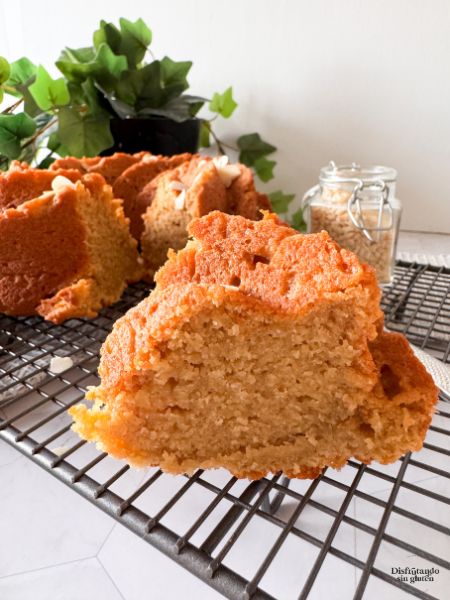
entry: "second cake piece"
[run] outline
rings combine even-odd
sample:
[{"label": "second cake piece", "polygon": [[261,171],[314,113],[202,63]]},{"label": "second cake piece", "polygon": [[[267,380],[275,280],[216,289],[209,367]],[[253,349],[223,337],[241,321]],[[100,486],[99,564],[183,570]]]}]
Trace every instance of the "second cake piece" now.
[{"label": "second cake piece", "polygon": [[211,159],[207,157],[202,159],[198,156],[174,169],[164,172],[148,184],[140,194],[148,207],[143,217],[144,229],[141,238],[141,247],[146,269],[150,278],[166,260],[169,249],[179,250],[184,247],[188,239],[188,226],[192,219],[203,216],[215,210],[230,214],[240,215],[252,220],[259,220],[262,216],[261,209],[270,209],[270,202],[267,196],[256,191],[251,170],[241,164],[229,164],[226,156]]}]

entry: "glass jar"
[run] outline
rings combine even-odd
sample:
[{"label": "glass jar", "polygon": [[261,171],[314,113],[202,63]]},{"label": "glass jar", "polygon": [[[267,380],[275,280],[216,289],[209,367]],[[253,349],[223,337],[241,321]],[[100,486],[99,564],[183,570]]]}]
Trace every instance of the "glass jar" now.
[{"label": "glass jar", "polygon": [[362,167],[354,163],[349,166],[331,163],[320,170],[319,184],[310,189],[303,198],[303,207],[309,234],[326,230],[339,245],[357,254],[360,259],[375,268],[379,282],[384,284],[390,283],[392,279],[401,212],[401,203],[395,196],[397,172],[391,168],[380,166]]}]

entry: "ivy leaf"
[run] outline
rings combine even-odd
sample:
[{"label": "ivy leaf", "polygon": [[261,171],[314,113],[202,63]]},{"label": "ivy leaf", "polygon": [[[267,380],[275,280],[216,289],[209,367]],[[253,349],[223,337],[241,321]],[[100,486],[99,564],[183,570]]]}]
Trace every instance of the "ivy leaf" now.
[{"label": "ivy leaf", "polygon": [[112,51],[118,55],[125,55],[130,69],[135,68],[143,59],[152,39],[152,33],[143,20],[139,19],[135,22],[122,18],[120,20],[120,30],[112,23],[108,23],[103,20],[100,23],[99,29],[95,31],[93,36],[94,46],[97,50],[103,44],[107,44]]},{"label": "ivy leaf", "polygon": [[205,101],[201,97],[185,95],[174,98],[160,107],[153,108],[151,107],[147,107],[139,110],[137,114],[139,116],[160,116],[168,118],[178,122],[186,121],[192,117],[192,106],[197,104],[201,101]]},{"label": "ivy leaf", "polygon": [[95,79],[105,88],[112,88],[121,75],[127,68],[127,60],[125,56],[114,54],[107,44],[102,44],[99,48],[95,61],[94,74]]},{"label": "ivy leaf", "polygon": [[42,114],[42,110],[39,108],[29,90],[29,86],[26,84],[18,84],[16,88],[18,92],[17,96],[22,96],[24,101],[24,112],[30,116],[34,118],[41,114]]},{"label": "ivy leaf", "polygon": [[89,77],[92,73],[94,68],[94,64],[93,60],[88,62],[80,62],[76,57],[76,51],[66,47],[61,53],[60,57],[55,63],[57,67],[66,78],[71,82],[79,83]]},{"label": "ivy leaf", "polygon": [[199,142],[199,147],[207,148],[211,146],[210,139],[210,130],[208,125],[206,121],[202,120],[200,125]]},{"label": "ivy leaf", "polygon": [[163,106],[165,98],[164,91],[161,84],[161,70],[160,61],[155,61],[137,70],[125,71],[116,86],[117,97],[123,101],[139,110],[146,108],[155,108]]},{"label": "ivy leaf", "polygon": [[58,136],[61,143],[69,151],[71,155],[78,157],[87,156],[95,156],[104,150],[112,146],[114,142],[110,129],[109,116],[106,114],[84,114],[74,108],[64,107],[59,110]]},{"label": "ivy leaf", "polygon": [[10,76],[11,68],[9,63],[4,57],[0,56],[0,84],[2,84],[8,80]]},{"label": "ivy leaf", "polygon": [[152,39],[152,32],[141,18],[135,21],[134,23],[124,18],[120,18],[120,31],[122,38],[119,49],[120,49],[120,54],[124,54],[128,60],[128,64],[130,68],[134,67],[140,63],[143,59]]},{"label": "ivy leaf", "polygon": [[55,131],[51,133],[47,139],[47,148],[53,152],[57,152],[60,145],[61,145],[59,141],[58,132]]},{"label": "ivy leaf", "polygon": [[301,232],[306,232],[307,228],[307,225],[305,221],[303,215],[303,211],[300,207],[297,211],[292,214],[291,220],[291,224],[293,228]]},{"label": "ivy leaf", "polygon": [[264,182],[270,181],[274,177],[273,170],[276,165],[276,161],[271,161],[267,159],[264,156],[257,159],[254,163],[253,167],[258,177]]},{"label": "ivy leaf", "polygon": [[[54,131],[48,136],[47,141],[47,148],[53,152],[51,153],[56,153],[60,156],[67,156],[70,154],[68,150],[61,143],[59,139],[59,135],[58,131]],[[38,167],[41,168],[43,167]]]},{"label": "ivy leaf", "polygon": [[228,87],[223,94],[214,93],[213,97],[209,105],[209,109],[213,112],[220,114],[223,118],[229,118],[237,107],[237,104],[234,100],[232,94],[232,87]]},{"label": "ivy leaf", "polygon": [[[83,49],[75,50],[67,48],[62,52],[60,58],[56,63],[56,65],[69,81],[76,83],[82,82],[92,76],[101,86],[110,91],[114,86],[116,82],[127,68],[127,61],[125,56],[117,56],[106,43],[101,43],[95,55],[92,49]],[[83,59],[81,63],[79,59]]]},{"label": "ivy leaf", "polygon": [[276,151],[276,147],[262,140],[258,133],[244,135],[239,137],[237,141],[238,148],[240,149],[239,160],[242,163],[248,166],[253,166],[256,160],[260,158],[268,155]]},{"label": "ivy leaf", "polygon": [[32,136],[36,130],[36,125],[33,119],[23,112],[18,114],[10,114],[6,115],[0,114],[0,153],[6,156],[10,159],[15,159],[20,155],[21,149],[21,141]]},{"label": "ivy leaf", "polygon": [[3,91],[0,87],[0,104],[2,103],[4,95]]},{"label": "ivy leaf", "polygon": [[167,101],[180,95],[184,91],[189,88],[189,84],[187,80],[187,75],[192,66],[192,61],[174,61],[166,56],[160,61],[161,67],[161,73],[162,85],[165,90]]},{"label": "ivy leaf", "polygon": [[93,37],[94,46],[97,50],[102,43],[106,43],[115,53],[119,53],[122,39],[121,33],[115,25],[102,20],[101,19],[99,29],[94,32]]},{"label": "ivy leaf", "polygon": [[50,110],[58,106],[63,106],[69,103],[70,97],[66,82],[64,78],[52,79],[44,67],[41,65],[37,68],[36,79],[29,87],[29,90],[36,103],[41,110],[46,111]]},{"label": "ivy leaf", "polygon": [[296,194],[285,194],[280,190],[279,190],[269,194],[269,197],[272,207],[275,212],[279,214],[283,214],[287,212],[290,204],[294,198]]},{"label": "ivy leaf", "polygon": [[[4,84],[10,88],[14,88],[29,81],[36,73],[36,66],[27,58],[24,57],[16,61],[15,61],[10,64],[10,74],[8,79]],[[12,95],[20,97],[22,95],[19,90],[15,92],[7,90]]]},{"label": "ivy leaf", "polygon": [[[76,106],[80,112],[96,114],[102,112],[109,111],[109,107],[104,99],[104,93],[102,89],[97,87],[91,77],[80,84],[69,82],[68,87],[72,106]],[[103,93],[99,94],[99,89]]]},{"label": "ivy leaf", "polygon": [[70,62],[75,63],[87,63],[92,62],[95,56],[94,48],[90,47],[85,47],[77,49],[73,49],[66,47],[61,53],[61,58]]},{"label": "ivy leaf", "polygon": [[115,95],[109,93],[105,90],[96,82],[96,86],[100,91],[102,93],[105,100],[109,105],[111,112],[115,113],[116,116],[121,119],[131,118],[135,118],[137,115],[135,108],[129,104],[115,97]]}]

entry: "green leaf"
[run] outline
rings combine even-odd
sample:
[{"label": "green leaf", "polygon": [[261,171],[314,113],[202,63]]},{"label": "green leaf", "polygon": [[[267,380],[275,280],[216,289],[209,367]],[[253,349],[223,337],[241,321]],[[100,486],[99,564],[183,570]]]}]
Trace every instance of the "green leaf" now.
[{"label": "green leaf", "polygon": [[73,60],[72,50],[67,48],[62,51],[59,59],[55,63],[57,67],[68,80],[69,82],[80,83],[89,77],[93,72],[95,65],[92,61],[86,63]]},{"label": "green leaf", "polygon": [[3,100],[4,94],[2,89],[0,87],[0,105]]},{"label": "green leaf", "polygon": [[264,182],[270,181],[274,177],[273,170],[276,164],[276,161],[271,161],[267,159],[264,156],[257,159],[254,163],[253,167],[258,177]]},{"label": "green leaf", "polygon": [[60,145],[61,145],[59,139],[58,133],[59,132],[55,131],[51,133],[47,139],[47,148],[53,152],[57,152]]},{"label": "green leaf", "polygon": [[91,47],[85,47],[77,49],[72,49],[67,47],[62,51],[61,56],[65,56],[65,60],[75,63],[88,63],[92,61],[95,56],[95,50]]},{"label": "green leaf", "polygon": [[[74,83],[80,83],[92,76],[101,86],[110,91],[112,89],[122,73],[127,69],[127,61],[125,56],[117,56],[106,43],[102,43],[95,54],[86,52],[87,49],[74,50],[67,48],[62,52],[60,58],[56,63],[56,65],[62,73],[66,76],[68,80]],[[79,62],[79,58],[87,59],[90,58],[89,62]]]},{"label": "green leaf", "polygon": [[67,156],[70,154],[67,148],[62,145],[59,139],[59,132],[54,130],[47,139],[47,148],[53,152],[51,153],[56,153],[60,156]]},{"label": "green leaf", "polygon": [[115,53],[119,53],[122,36],[119,30],[114,24],[101,20],[99,29],[94,32],[93,37],[94,46],[97,50],[102,43],[106,43]]},{"label": "green leaf", "polygon": [[122,18],[120,20],[120,30],[112,23],[108,23],[102,20],[99,28],[93,35],[94,47],[98,49],[103,44],[107,44],[114,54],[127,56],[128,66],[131,69],[135,68],[143,59],[152,39],[152,33],[143,20],[139,19],[135,22]]},{"label": "green leaf", "polygon": [[23,97],[24,103],[24,112],[30,116],[34,118],[41,114],[42,114],[42,110],[39,108],[29,90],[29,86],[26,84],[18,84],[16,88],[19,93],[17,95]]},{"label": "green leaf", "polygon": [[269,194],[269,198],[274,212],[279,214],[283,214],[287,212],[290,204],[295,197],[295,194],[285,194],[280,190],[279,190]]},{"label": "green leaf", "polygon": [[73,156],[81,157],[84,156],[96,156],[102,151],[112,146],[114,142],[110,129],[109,116],[103,115],[82,114],[76,108],[64,107],[59,110],[58,136],[61,143]]},{"label": "green leaf", "polygon": [[220,114],[223,118],[229,118],[237,107],[238,105],[234,100],[232,96],[232,87],[228,87],[223,94],[214,93],[213,97],[209,105],[209,109],[213,112]]},{"label": "green leaf", "polygon": [[276,147],[262,140],[258,133],[244,135],[239,137],[237,141],[238,148],[240,148],[239,161],[248,166],[253,166],[256,160],[264,156],[266,156],[276,151]]},{"label": "green leaf", "polygon": [[10,76],[11,68],[9,63],[4,57],[0,56],[0,84],[2,84],[8,80]]},{"label": "green leaf", "polygon": [[201,100],[203,101],[192,102],[190,105],[190,113],[191,117],[195,117],[204,105],[206,100]]},{"label": "green leaf", "polygon": [[105,113],[110,111],[106,111],[107,105],[94,82],[92,78],[89,78],[81,84],[81,97],[84,103],[88,107],[90,112],[93,114]]},{"label": "green leaf", "polygon": [[170,100],[180,95],[184,91],[189,88],[189,84],[187,80],[187,75],[192,66],[192,61],[174,61],[166,56],[160,61],[161,67],[161,73],[162,85],[164,89],[167,100]]},{"label": "green leaf", "polygon": [[297,211],[292,214],[291,220],[291,224],[293,228],[301,232],[306,232],[307,228],[307,225],[305,221],[303,215],[303,211],[300,207]]},{"label": "green leaf", "polygon": [[[122,37],[119,48],[120,54],[124,54],[128,60],[128,64],[130,68],[134,67],[140,63],[143,59],[152,39],[152,32],[141,18],[134,22],[134,23],[124,18],[120,18],[120,32]],[[111,46],[115,52],[117,51]]]},{"label": "green leaf", "polygon": [[37,68],[36,79],[29,87],[29,90],[39,108],[42,110],[47,111],[53,109],[58,106],[63,106],[69,103],[70,97],[66,82],[62,77],[55,80],[52,79],[44,67],[41,65]]},{"label": "green leaf", "polygon": [[20,155],[21,149],[21,141],[30,137],[36,132],[36,125],[33,119],[23,112],[18,114],[0,115],[0,153],[6,156],[10,159],[15,159]]},{"label": "green leaf", "polygon": [[185,95],[173,99],[163,105],[163,106],[154,108],[148,107],[139,110],[137,114],[139,116],[163,116],[178,122],[182,122],[192,118],[192,106],[197,104],[203,100],[201,97]]},{"label": "green leaf", "polygon": [[131,118],[135,118],[137,115],[136,111],[134,107],[121,100],[116,97],[114,93],[109,93],[104,89],[96,82],[95,86],[100,92],[105,101],[109,106],[108,111],[116,115],[119,119]]},{"label": "green leaf", "polygon": [[99,47],[96,59],[99,65],[99,71],[102,69],[107,70],[115,79],[119,78],[123,71],[127,70],[127,64],[126,57],[122,55],[116,56],[112,51],[107,44],[103,44]]},{"label": "green leaf", "polygon": [[[4,84],[10,88],[18,88],[19,85],[27,83],[36,73],[36,66],[27,58],[24,57],[12,63],[11,62],[9,79]],[[22,94],[17,89],[15,93],[9,90],[7,91],[12,95],[20,97]]]},{"label": "green leaf", "polygon": [[165,97],[164,91],[161,85],[161,70],[160,61],[154,61],[138,70],[125,71],[116,86],[117,97],[123,101],[139,110],[146,108],[156,108],[164,105]]},{"label": "green leaf", "polygon": [[210,130],[208,125],[206,121],[202,121],[200,125],[199,144],[200,147],[208,148],[211,145],[210,140]]}]

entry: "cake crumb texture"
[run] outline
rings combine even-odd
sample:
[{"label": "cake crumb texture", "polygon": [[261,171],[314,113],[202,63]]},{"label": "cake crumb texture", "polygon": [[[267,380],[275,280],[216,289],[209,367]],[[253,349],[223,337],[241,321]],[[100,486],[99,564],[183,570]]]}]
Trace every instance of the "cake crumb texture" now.
[{"label": "cake crumb texture", "polygon": [[268,212],[260,222],[216,212],[190,222],[189,233],[193,237],[186,248],[172,255],[156,276],[157,286],[150,296],[119,319],[102,347],[99,386],[90,390],[86,397],[94,403],[90,409],[80,404],[71,408],[75,431],[112,455],[138,466],[158,466],[170,473],[191,473],[198,468],[225,468],[238,477],[259,478],[270,472],[282,471],[291,477],[316,478],[326,466],[340,468],[352,457],[365,462],[391,463],[407,452],[421,449],[438,394],[432,380],[401,334],[384,332],[378,285],[373,270],[336,244],[326,233],[300,235]]}]

